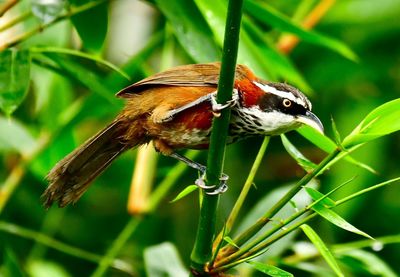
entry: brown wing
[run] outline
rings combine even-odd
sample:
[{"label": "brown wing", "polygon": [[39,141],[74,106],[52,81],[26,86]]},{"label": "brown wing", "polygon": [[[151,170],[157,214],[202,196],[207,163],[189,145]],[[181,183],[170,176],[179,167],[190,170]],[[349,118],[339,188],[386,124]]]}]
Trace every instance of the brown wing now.
[{"label": "brown wing", "polygon": [[[218,84],[220,69],[220,65],[219,61],[214,63],[200,64],[194,64],[178,66],[146,78],[123,89],[117,93],[117,96],[122,97],[127,97],[131,94],[139,93],[148,88],[154,86],[164,85],[167,86],[188,86],[192,87],[197,86],[217,86]],[[242,65],[238,65],[236,71],[236,78],[242,79],[249,75],[254,76],[252,72],[246,67]]]}]

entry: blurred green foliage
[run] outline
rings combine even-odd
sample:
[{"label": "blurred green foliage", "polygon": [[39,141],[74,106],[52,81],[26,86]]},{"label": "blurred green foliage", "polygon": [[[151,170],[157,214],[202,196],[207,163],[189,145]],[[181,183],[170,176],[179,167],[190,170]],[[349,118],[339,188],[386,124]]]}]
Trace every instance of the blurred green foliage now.
[{"label": "blurred green foliage", "polygon": [[[226,1],[185,0],[163,1],[56,1],[62,7],[36,7],[46,1],[22,0],[0,19],[0,95],[0,150],[0,274],[11,276],[86,276],[92,273],[104,259],[104,255],[120,236],[121,230],[135,230],[118,254],[106,276],[146,275],[146,271],[153,276],[161,275],[163,268],[172,276],[183,273],[179,269],[182,263],[187,267],[195,235],[198,213],[198,198],[195,192],[174,203],[169,202],[198,176],[196,172],[188,169],[150,215],[134,220],[125,211],[136,150],[124,154],[101,175],[77,204],[61,210],[55,207],[46,212],[41,205],[40,196],[46,186],[44,177],[54,164],[113,118],[124,104],[112,95],[123,87],[161,69],[170,60],[174,64],[215,61],[220,58],[224,25]],[[391,121],[380,121],[385,115],[381,113],[372,123],[366,116],[376,107],[400,97],[400,20],[400,2],[396,0],[366,1],[358,0],[338,0],[310,33],[298,24],[319,1],[297,0],[267,2],[248,0],[245,6],[238,61],[249,66],[261,77],[290,83],[299,87],[311,96],[314,111],[325,124],[327,136],[338,137],[329,125],[333,117],[341,137],[345,138],[360,122],[383,133],[397,130],[399,109],[397,103],[386,115]],[[334,210],[352,224],[373,237],[382,239],[374,242],[345,231],[318,217],[309,224],[330,248],[345,276],[397,276],[400,271],[400,223],[399,186],[393,185],[370,193],[340,206]],[[379,173],[374,174],[353,162],[341,161],[319,178],[319,191],[326,193],[355,176],[353,181],[336,192],[332,198],[338,199],[380,182],[399,176],[400,134],[394,133],[362,146],[352,154],[353,158],[371,167]],[[239,231],[255,221],[264,210],[279,199],[288,186],[303,176],[304,171],[287,152],[278,138],[272,138],[265,157],[240,215]],[[272,263],[297,276],[335,276],[303,233],[295,232],[271,247],[260,261]],[[230,177],[230,190],[221,197],[219,225],[223,225],[245,180],[262,139],[250,139],[228,147],[224,170]],[[133,33],[138,36],[142,24],[151,24],[152,30],[147,34],[140,51],[127,55],[126,60],[120,67],[131,79],[127,79],[106,62],[111,59],[113,51],[111,40]],[[121,15],[113,13],[121,2],[140,4],[154,11],[147,21],[116,30],[110,27]],[[287,135],[286,148],[291,142],[306,158],[308,167],[321,161],[326,154],[293,131]],[[287,31],[301,37],[301,42],[288,57],[276,47],[279,40]],[[156,186],[170,174],[176,161],[161,157],[157,169]],[[33,14],[23,18],[22,24],[2,30],[2,25],[32,10]],[[241,276],[259,276],[247,264],[238,268]],[[79,4],[89,8],[85,12],[69,16]],[[60,49],[79,49],[91,57],[78,55]],[[123,17],[140,16],[140,12],[127,9]],[[155,263],[159,253],[170,253],[168,259]],[[286,217],[293,207],[286,207],[276,220]],[[196,159],[204,163],[207,154],[204,150]],[[39,27],[42,32],[29,33]],[[303,198],[292,201],[299,205]],[[386,122],[397,122],[387,127]]]}]

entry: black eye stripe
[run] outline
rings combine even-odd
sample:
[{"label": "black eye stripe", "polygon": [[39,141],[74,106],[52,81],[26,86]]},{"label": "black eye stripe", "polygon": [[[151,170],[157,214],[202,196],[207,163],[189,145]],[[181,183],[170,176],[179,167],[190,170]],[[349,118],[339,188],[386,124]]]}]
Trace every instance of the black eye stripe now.
[{"label": "black eye stripe", "polygon": [[[259,105],[262,110],[267,112],[272,111],[277,111],[293,115],[303,115],[306,113],[307,109],[302,105],[292,100],[287,98],[283,98],[275,95],[267,94],[261,98],[259,102]],[[285,105],[284,103],[285,99],[289,100],[290,101],[290,105]]]}]

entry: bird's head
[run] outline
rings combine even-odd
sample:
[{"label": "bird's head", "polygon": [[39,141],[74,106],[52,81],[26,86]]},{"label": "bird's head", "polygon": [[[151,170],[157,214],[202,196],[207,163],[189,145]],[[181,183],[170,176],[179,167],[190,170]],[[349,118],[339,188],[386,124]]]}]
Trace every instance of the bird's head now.
[{"label": "bird's head", "polygon": [[289,85],[282,83],[276,83],[259,80],[254,80],[253,83],[256,88],[258,97],[256,103],[253,105],[245,108],[246,117],[256,121],[255,127],[259,133],[263,132],[264,135],[277,135],[300,127],[302,124],[307,125],[315,129],[321,133],[324,131],[322,124],[318,117],[311,112],[312,106],[307,97],[297,89]]}]

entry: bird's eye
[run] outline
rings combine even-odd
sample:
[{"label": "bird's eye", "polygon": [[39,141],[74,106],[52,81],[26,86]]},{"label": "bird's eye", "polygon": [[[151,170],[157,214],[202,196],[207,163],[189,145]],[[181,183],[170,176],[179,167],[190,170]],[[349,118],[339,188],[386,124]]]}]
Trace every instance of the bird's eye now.
[{"label": "bird's eye", "polygon": [[283,102],[282,101],[284,107],[289,108],[292,104],[292,102],[288,99],[284,99]]}]

